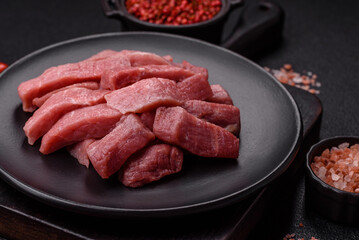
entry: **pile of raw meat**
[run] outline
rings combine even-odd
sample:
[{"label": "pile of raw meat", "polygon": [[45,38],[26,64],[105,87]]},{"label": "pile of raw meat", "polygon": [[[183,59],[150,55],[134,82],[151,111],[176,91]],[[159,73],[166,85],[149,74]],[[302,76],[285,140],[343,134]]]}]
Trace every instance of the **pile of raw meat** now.
[{"label": "pile of raw meat", "polygon": [[208,81],[208,72],[205,68],[193,65],[188,62],[175,63],[170,55],[162,57],[152,53],[127,50],[119,51],[105,50],[85,60],[49,68],[40,76],[22,83],[18,86],[18,93],[22,101],[24,111],[33,113],[24,126],[24,131],[31,145],[41,138],[40,153],[50,154],[64,147],[82,164],[89,168],[90,163],[102,178],[108,178],[114,174],[118,174],[118,178],[125,186],[138,187],[166,176],[181,171],[184,153],[214,158],[237,158],[239,153],[240,111],[234,106],[228,93],[219,85],[210,85]]}]

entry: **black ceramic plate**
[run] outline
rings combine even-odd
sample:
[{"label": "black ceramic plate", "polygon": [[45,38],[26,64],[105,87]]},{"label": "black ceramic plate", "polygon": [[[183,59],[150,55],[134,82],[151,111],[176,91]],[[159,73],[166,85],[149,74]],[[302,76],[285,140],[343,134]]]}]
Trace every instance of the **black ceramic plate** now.
[{"label": "black ceramic plate", "polygon": [[[153,217],[181,215],[209,210],[225,206],[243,199],[261,188],[285,171],[293,159],[299,147],[301,139],[301,118],[297,107],[293,99],[284,87],[258,66],[234,53],[219,47],[199,41],[172,35],[149,33],[116,33],[91,36],[56,44],[33,53],[20,60],[4,71],[0,78],[0,135],[0,172],[3,178],[17,189],[41,201],[64,209],[92,215],[119,217]],[[28,145],[22,127],[30,115],[22,111],[20,99],[17,94],[17,86],[22,82],[39,75],[46,69],[51,66],[82,60],[104,49],[116,50],[129,49],[153,52],[162,55],[172,55],[175,62],[187,61],[208,68],[211,83],[219,83],[230,92],[235,104],[241,111],[240,155],[238,159],[203,159],[188,156],[184,161],[183,170],[178,174],[170,176],[142,188],[130,189],[123,186],[114,178],[102,180],[92,168],[88,169],[80,165],[64,150],[45,156],[38,151],[39,143],[34,146]]]}]

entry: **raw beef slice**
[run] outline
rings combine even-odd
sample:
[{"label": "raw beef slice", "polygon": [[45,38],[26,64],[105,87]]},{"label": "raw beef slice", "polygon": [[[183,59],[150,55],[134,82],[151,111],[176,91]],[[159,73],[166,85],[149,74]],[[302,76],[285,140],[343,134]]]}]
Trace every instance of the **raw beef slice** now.
[{"label": "raw beef slice", "polygon": [[159,78],[150,78],[138,82],[126,87],[116,90],[105,96],[108,105],[118,110],[124,114],[129,113],[141,113],[153,110],[160,106],[176,106],[181,105],[182,102],[177,90],[177,86],[175,82],[171,80]]},{"label": "raw beef slice", "polygon": [[87,152],[89,145],[93,143],[96,140],[94,139],[87,139],[78,143],[71,145],[67,147],[68,152],[75,158],[77,159],[79,163],[89,168],[90,162]]},{"label": "raw beef slice", "polygon": [[178,92],[180,93],[182,99],[185,100],[204,100],[212,96],[213,95],[212,90],[208,81],[208,78],[203,74],[199,73],[187,78],[182,81],[177,83]]},{"label": "raw beef slice", "polygon": [[186,61],[183,61],[181,65],[184,69],[187,69],[195,73],[199,73],[203,74],[207,79],[208,77],[208,70],[206,68],[194,65]]},{"label": "raw beef slice", "polygon": [[155,138],[154,134],[147,128],[143,124],[138,116],[134,114],[129,114],[123,116],[115,128],[108,134],[101,139],[96,141],[89,146],[88,151],[88,155],[91,162],[95,169],[102,178],[108,178],[113,174],[119,170],[124,163],[131,155],[144,147]]},{"label": "raw beef slice", "polygon": [[152,145],[146,148],[131,156],[125,163],[122,167],[119,172],[119,179],[125,186],[132,187],[139,187],[151,182],[156,181],[167,175],[173,174],[178,172],[182,169],[183,155],[182,151],[178,148],[167,144],[158,144],[156,145]]},{"label": "raw beef slice", "polygon": [[154,111],[146,112],[145,112],[139,115],[141,120],[147,128],[148,127],[152,132],[153,130],[153,125],[155,117],[155,114],[156,110],[152,110]]},{"label": "raw beef slice", "polygon": [[121,119],[122,115],[119,111],[110,107],[105,104],[98,104],[98,105],[80,108],[67,113],[57,121],[49,131],[43,136],[40,148],[40,152],[44,154],[49,154],[61,148],[89,138],[93,138],[97,139],[103,137],[115,127],[117,122]]},{"label": "raw beef slice", "polygon": [[56,93],[47,100],[28,120],[25,124],[24,129],[25,134],[28,138],[29,145],[33,145],[35,141],[45,134],[63,115],[75,109],[80,108],[85,106],[89,106],[105,102],[104,96],[109,92],[106,90],[92,90],[84,88],[78,88],[74,87]]},{"label": "raw beef slice", "polygon": [[90,59],[75,63],[71,63],[49,68],[44,73],[37,77],[20,84],[18,88],[18,93],[23,103],[23,110],[30,113],[36,109],[32,102],[34,98],[40,97],[50,92],[63,87],[77,83],[88,81],[100,81],[102,73],[105,69],[112,68],[116,66],[130,66],[128,58],[120,54],[114,55],[116,56],[101,59],[91,60]]},{"label": "raw beef slice", "polygon": [[211,87],[213,94],[212,96],[206,99],[207,101],[211,102],[224,104],[233,105],[233,102],[229,94],[222,86],[218,84],[213,84],[215,85],[211,85]]},{"label": "raw beef slice", "polygon": [[94,90],[99,89],[100,85],[98,82],[93,82],[89,81],[91,82],[83,82],[74,84],[61,88],[55,90],[46,94],[41,97],[35,98],[33,99],[32,104],[37,107],[41,107],[45,102],[48,99],[53,95],[56,93],[70,88],[77,87],[85,88]]},{"label": "raw beef slice", "polygon": [[137,51],[131,50],[125,50],[121,51],[121,53],[128,57],[130,61],[131,66],[137,67],[135,66],[155,65],[170,65],[170,62],[169,62],[164,58],[156,54],[148,52]]},{"label": "raw beef slice", "polygon": [[209,102],[197,100],[190,100],[185,102],[182,106],[185,110],[198,118],[205,120],[209,122],[217,125],[224,128],[230,132],[237,136],[240,131],[240,110],[236,106]]},{"label": "raw beef slice", "polygon": [[168,65],[149,65],[145,66],[126,68],[120,67],[106,70],[103,74],[101,80],[101,88],[114,90],[122,88],[137,82],[143,79],[152,78],[154,77],[170,79],[176,81],[180,81],[195,74],[193,72],[182,68]]},{"label": "raw beef slice", "polygon": [[156,137],[165,142],[179,146],[194,154],[205,157],[232,158],[237,158],[239,154],[239,139],[237,138],[231,133],[221,127],[197,118],[189,113],[181,107],[161,107],[156,110],[155,122],[154,120],[153,131]]}]

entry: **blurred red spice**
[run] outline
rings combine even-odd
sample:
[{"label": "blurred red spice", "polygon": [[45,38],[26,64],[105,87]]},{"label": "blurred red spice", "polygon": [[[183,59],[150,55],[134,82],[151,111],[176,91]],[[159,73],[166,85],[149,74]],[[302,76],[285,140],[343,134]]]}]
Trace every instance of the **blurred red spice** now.
[{"label": "blurred red spice", "polygon": [[0,73],[5,70],[8,66],[6,63],[0,62]]},{"label": "blurred red spice", "polygon": [[222,4],[220,0],[203,0],[201,1],[189,0],[126,0],[126,7],[129,13],[141,20],[156,24],[175,25],[180,25],[191,24],[200,22],[208,20],[214,17],[221,9]]}]

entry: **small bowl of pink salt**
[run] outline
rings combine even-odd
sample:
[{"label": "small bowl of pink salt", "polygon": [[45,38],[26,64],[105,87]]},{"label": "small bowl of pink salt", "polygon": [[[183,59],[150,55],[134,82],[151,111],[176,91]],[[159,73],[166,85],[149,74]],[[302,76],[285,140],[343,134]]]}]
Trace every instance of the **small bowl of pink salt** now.
[{"label": "small bowl of pink salt", "polygon": [[312,146],[307,155],[306,167],[307,171],[306,186],[306,204],[312,209],[336,222],[353,225],[359,225],[359,137],[349,136],[340,136],[331,138],[325,139]]}]

